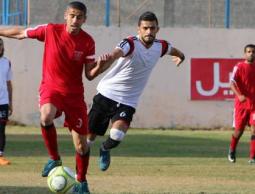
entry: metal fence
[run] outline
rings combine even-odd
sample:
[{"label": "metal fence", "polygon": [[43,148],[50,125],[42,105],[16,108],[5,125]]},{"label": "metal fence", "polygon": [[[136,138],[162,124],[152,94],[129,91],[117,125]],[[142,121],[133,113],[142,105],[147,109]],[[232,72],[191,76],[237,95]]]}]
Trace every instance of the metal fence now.
[{"label": "metal fence", "polygon": [[27,25],[28,23],[28,0],[0,0],[0,11],[1,9],[0,18],[0,24],[3,25]]},{"label": "metal fence", "polygon": [[[78,0],[85,3],[88,9],[88,13],[87,24],[95,26],[103,25],[108,26],[125,26],[136,25],[139,16],[146,11],[154,11],[158,17],[160,26],[163,27],[183,27],[187,28],[191,27],[214,28],[255,28],[255,0]],[[1,13],[0,18],[0,24],[5,25],[33,25],[50,22],[57,23],[63,22],[63,15],[67,4],[74,0],[0,0],[0,9]]]}]

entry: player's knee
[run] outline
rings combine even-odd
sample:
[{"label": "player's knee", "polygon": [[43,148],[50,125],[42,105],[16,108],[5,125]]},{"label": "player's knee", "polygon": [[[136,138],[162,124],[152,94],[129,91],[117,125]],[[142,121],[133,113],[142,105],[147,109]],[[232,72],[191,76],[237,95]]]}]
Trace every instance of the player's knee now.
[{"label": "player's knee", "polygon": [[113,148],[117,147],[124,138],[125,137],[125,133],[122,131],[118,129],[112,128],[110,131],[110,136],[103,144],[104,149],[109,150]]},{"label": "player's knee", "polygon": [[110,138],[116,141],[117,141],[121,142],[124,138],[125,137],[125,133],[122,131],[118,129],[114,128],[113,127],[110,131]]},{"label": "player's knee", "polygon": [[86,155],[89,151],[89,147],[87,145],[80,143],[78,143],[75,147],[76,152],[81,155]]},{"label": "player's knee", "polygon": [[53,120],[50,115],[41,115],[40,121],[41,119],[41,124],[44,126],[48,126],[52,124],[53,124]]}]

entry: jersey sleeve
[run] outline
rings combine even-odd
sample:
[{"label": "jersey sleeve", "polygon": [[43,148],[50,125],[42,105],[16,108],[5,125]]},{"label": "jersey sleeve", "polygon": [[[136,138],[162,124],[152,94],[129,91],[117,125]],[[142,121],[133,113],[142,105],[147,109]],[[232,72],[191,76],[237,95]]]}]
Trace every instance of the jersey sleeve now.
[{"label": "jersey sleeve", "polygon": [[28,28],[25,30],[25,34],[27,38],[36,39],[40,41],[45,41],[46,31],[48,24],[42,24],[44,25],[39,25],[33,28]]},{"label": "jersey sleeve", "polygon": [[231,77],[231,81],[235,83],[238,82],[239,78],[239,69],[237,64],[236,66],[234,66]]},{"label": "jersey sleeve", "polygon": [[95,62],[95,44],[94,40],[91,40],[90,45],[89,43],[88,49],[86,53],[85,59],[84,63],[86,64],[90,64]]},{"label": "jersey sleeve", "polygon": [[172,44],[167,41],[166,41],[168,45],[168,49],[167,49],[166,53],[168,56],[171,52],[172,48]]},{"label": "jersey sleeve", "polygon": [[116,48],[121,49],[125,57],[127,55],[131,48],[129,43],[128,40],[125,39],[121,41],[116,47]]}]

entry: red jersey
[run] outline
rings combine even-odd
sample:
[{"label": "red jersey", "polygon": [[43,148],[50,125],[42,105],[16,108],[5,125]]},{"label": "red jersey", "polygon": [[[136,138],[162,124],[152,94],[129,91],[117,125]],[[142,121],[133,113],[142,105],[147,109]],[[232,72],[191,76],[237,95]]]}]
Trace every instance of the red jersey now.
[{"label": "red jersey", "polygon": [[93,63],[95,60],[94,56],[95,54],[95,43],[93,39],[89,34],[82,30],[77,35],[73,35],[67,32],[65,24],[46,24],[44,25],[39,25],[34,28],[30,28],[26,29],[26,36],[29,38],[36,39],[45,43],[44,49],[43,64],[42,79],[40,88],[44,87],[53,89],[60,92],[64,94],[83,94],[84,90],[82,81],[82,77],[84,66],[84,64]]},{"label": "red jersey", "polygon": [[240,92],[242,94],[245,96],[246,96],[247,100],[245,102],[241,103],[236,96],[235,100],[235,104],[236,106],[240,106],[244,108],[251,108],[251,109],[255,108],[255,63],[251,64],[247,64],[249,63],[241,62],[243,63],[238,63],[234,68],[232,77],[232,81],[234,81]]}]

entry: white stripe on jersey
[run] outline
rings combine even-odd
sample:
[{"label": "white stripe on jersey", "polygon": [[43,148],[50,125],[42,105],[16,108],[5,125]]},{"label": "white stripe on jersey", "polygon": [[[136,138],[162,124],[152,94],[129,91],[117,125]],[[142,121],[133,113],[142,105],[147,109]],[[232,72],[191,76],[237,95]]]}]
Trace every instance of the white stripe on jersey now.
[{"label": "white stripe on jersey", "polygon": [[122,50],[123,52],[123,56],[124,56],[128,53],[130,49],[130,45],[127,40],[123,40],[115,47]]},{"label": "white stripe on jersey", "polygon": [[234,78],[238,68],[237,64],[236,66],[234,66],[232,74],[230,81],[231,79],[231,81],[236,83],[235,79]]},{"label": "white stripe on jersey", "polygon": [[95,59],[95,55],[89,55],[91,56],[86,56],[86,59]]}]

